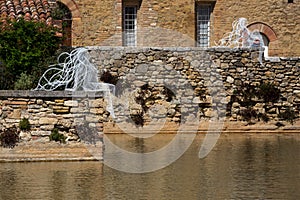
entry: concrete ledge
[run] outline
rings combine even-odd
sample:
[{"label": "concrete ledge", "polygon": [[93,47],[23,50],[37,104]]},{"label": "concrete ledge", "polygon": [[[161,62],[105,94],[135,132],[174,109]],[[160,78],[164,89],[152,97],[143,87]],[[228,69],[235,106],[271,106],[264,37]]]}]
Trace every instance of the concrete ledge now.
[{"label": "concrete ledge", "polygon": [[[89,150],[88,146],[84,144],[80,143],[60,144],[61,143],[51,142],[31,141],[29,142],[23,142],[19,143],[16,147],[12,149],[6,148],[0,148],[0,163],[3,162],[44,162],[65,161],[103,161],[103,156],[96,158]],[[99,153],[102,154],[102,149],[99,149]]]},{"label": "concrete ledge", "polygon": [[[240,121],[242,122],[226,121],[220,125],[221,134],[261,134],[265,133],[272,134],[300,134],[300,119],[299,119],[293,123],[295,124],[291,124],[284,121],[285,126],[280,127],[276,126],[276,122],[271,122],[267,123],[259,122],[255,124],[249,126],[247,122]],[[172,122],[167,122],[161,125],[150,127],[146,127],[140,128],[136,127],[132,124],[128,123],[128,126],[124,123],[119,125],[112,122],[105,122],[104,125],[104,131],[103,129],[104,134],[134,134],[135,132],[139,134],[151,134],[155,133],[164,134],[177,134],[180,126],[179,124]],[[209,130],[209,126],[214,124],[207,121],[201,121],[199,124],[198,129],[194,126],[185,126],[184,133],[190,133],[205,134],[214,133],[214,130]],[[133,127],[126,130],[121,127]]]}]

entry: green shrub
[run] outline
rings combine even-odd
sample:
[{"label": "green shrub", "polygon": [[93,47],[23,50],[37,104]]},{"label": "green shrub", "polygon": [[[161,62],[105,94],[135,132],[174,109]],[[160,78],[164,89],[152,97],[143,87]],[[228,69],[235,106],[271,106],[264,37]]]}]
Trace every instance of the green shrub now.
[{"label": "green shrub", "polygon": [[31,126],[29,120],[27,118],[23,118],[19,123],[19,128],[22,130],[29,130]]},{"label": "green shrub", "polygon": [[33,76],[29,75],[25,74],[27,73],[22,72],[19,78],[14,84],[14,89],[17,90],[28,90],[33,88],[34,87],[33,80],[34,80]]},{"label": "green shrub", "polygon": [[254,86],[246,83],[242,83],[241,86],[240,86],[234,90],[232,98],[233,98],[233,100],[241,103],[245,103],[248,104],[252,102],[252,98],[254,98],[256,96],[257,92],[257,88]]},{"label": "green shrub", "polygon": [[[22,72],[29,75],[33,75],[37,80],[34,80],[36,83],[42,72],[48,67],[43,64],[47,58],[52,56],[59,48],[59,44],[61,43],[61,38],[56,36],[57,29],[47,25],[41,22],[25,21],[24,19],[21,19],[17,21],[12,21],[0,22],[0,26],[1,30],[0,35],[0,57],[1,65],[5,66],[7,73],[12,76],[7,78],[8,82],[12,77],[12,80],[16,80],[20,76]],[[12,84],[7,86],[5,89],[13,89],[14,84]]]},{"label": "green shrub", "polygon": [[168,102],[171,102],[175,96],[174,92],[170,89],[164,86],[163,88],[162,95],[163,93],[166,97],[166,101]]},{"label": "green shrub", "polygon": [[0,132],[0,146],[4,147],[5,148],[14,148],[17,144],[19,141],[19,132],[16,127],[14,127],[6,129],[2,132]]},{"label": "green shrub", "polygon": [[242,102],[251,104],[253,102],[253,98],[256,98],[261,99],[265,102],[276,102],[279,100],[280,96],[280,89],[276,88],[274,84],[267,82],[263,82],[259,84],[261,85],[256,86],[244,83],[240,84],[242,85],[235,90],[234,89],[233,97],[232,97],[234,101]]},{"label": "green shrub", "polygon": [[4,64],[1,60],[1,57],[0,59],[0,75],[1,73],[0,80],[0,90],[4,90],[9,88],[14,84],[14,80],[13,76],[7,69]]},{"label": "green shrub", "polygon": [[59,141],[61,143],[65,143],[66,138],[63,134],[59,133],[57,128],[54,128],[51,132],[51,133],[49,137],[50,141],[57,141],[55,142]]}]

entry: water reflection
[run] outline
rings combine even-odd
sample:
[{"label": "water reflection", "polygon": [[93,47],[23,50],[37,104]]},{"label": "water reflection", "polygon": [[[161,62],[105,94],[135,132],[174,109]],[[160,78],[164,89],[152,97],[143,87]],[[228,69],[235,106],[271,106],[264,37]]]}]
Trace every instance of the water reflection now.
[{"label": "water reflection", "polygon": [[[145,174],[131,174],[120,172],[105,166],[97,162],[60,162],[38,163],[0,163],[0,199],[119,199],[146,199],[171,199],[189,200],[200,199],[300,199],[300,155],[300,136],[280,135],[262,135],[258,136],[236,135],[222,135],[212,152],[204,159],[198,160],[198,151],[204,136],[199,135],[191,147],[181,158],[171,165],[161,170]],[[159,136],[154,139],[137,139],[120,135],[111,137],[113,142],[134,152],[149,152],[161,147],[169,142],[173,136]]]}]

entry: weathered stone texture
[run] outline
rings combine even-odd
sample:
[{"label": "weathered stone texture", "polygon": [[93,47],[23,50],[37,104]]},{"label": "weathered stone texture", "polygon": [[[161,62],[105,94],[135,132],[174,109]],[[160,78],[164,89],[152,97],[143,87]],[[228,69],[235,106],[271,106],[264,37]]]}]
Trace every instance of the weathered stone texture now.
[{"label": "weathered stone texture", "polygon": [[[122,124],[130,122],[132,126],[142,118],[145,124],[155,123],[165,119],[169,123],[180,123],[193,115],[205,120],[225,116],[227,120],[238,122],[244,121],[243,114],[251,111],[250,120],[256,123],[258,119],[251,119],[254,111],[259,116],[266,117],[272,121],[281,121],[279,115],[289,109],[299,116],[300,108],[300,58],[286,58],[280,57],[275,60],[266,60],[262,58],[262,64],[259,60],[260,56],[258,49],[244,49],[212,48],[204,50],[200,48],[154,48],[94,47],[89,49],[92,61],[99,68],[100,74],[105,69],[113,74],[119,79],[116,85],[116,96],[112,99],[117,122]],[[28,118],[32,129],[32,138],[39,137],[47,137],[55,126],[71,140],[79,139],[76,135],[77,125],[87,121],[89,127],[95,127],[101,132],[106,121],[113,121],[106,110],[106,102],[102,95],[89,100],[86,96],[96,96],[79,92],[66,94],[62,92],[8,91],[0,91],[0,129],[17,126],[22,118]],[[279,91],[279,99],[274,102],[263,101],[261,97],[253,96],[246,97],[236,92],[246,86],[259,86],[262,82],[274,85]],[[26,140],[30,139],[28,134],[24,134]],[[248,97],[251,101],[246,102]]]},{"label": "weathered stone texture", "polygon": [[[248,85],[257,87],[263,83],[270,83],[280,90],[280,99],[275,103],[262,102],[262,99],[252,99],[253,103],[253,110],[261,115],[265,115],[271,120],[279,120],[278,114],[283,112],[288,108],[292,108],[299,116],[299,87],[300,73],[299,69],[300,63],[300,58],[278,58],[278,61],[272,61],[263,59],[257,49],[243,49],[213,48],[205,50],[198,48],[120,48],[103,48],[99,47],[91,50],[92,59],[101,70],[105,69],[114,73],[119,79],[117,86],[117,93],[121,93],[117,98],[114,103],[117,115],[121,121],[125,121],[129,118],[144,113],[144,120],[149,122],[154,118],[167,117],[168,121],[178,122],[182,120],[183,112],[190,113],[196,113],[203,118],[208,118],[216,117],[212,107],[217,107],[228,116],[230,120],[243,120],[241,114],[247,111],[247,105],[241,105],[234,99],[235,93],[238,89]],[[164,87],[169,88],[176,96],[170,101],[164,94]],[[128,90],[129,89],[132,93],[127,96],[121,92]],[[155,111],[155,106],[162,106],[158,110],[162,112]],[[112,60],[113,55],[122,55]],[[227,108],[223,109],[225,103]],[[224,94],[220,89],[224,89]],[[262,63],[258,60],[262,59]]]},{"label": "weathered stone texture", "polygon": [[[31,92],[32,97],[24,95],[24,97],[19,97],[20,95],[25,94],[23,91],[1,91],[0,104],[0,130],[14,126],[19,127],[19,123],[21,119],[26,118],[29,120],[31,127],[29,132],[23,132],[20,136],[23,141],[35,140],[42,138],[48,138],[54,128],[58,128],[60,133],[64,134],[66,136],[68,141],[76,141],[79,139],[77,131],[77,127],[86,121],[88,126],[102,127],[103,120],[108,119],[108,112],[104,110],[104,105],[102,96],[93,98],[80,97],[64,95],[56,96],[54,91],[52,97],[40,97],[40,91]],[[98,127],[99,134],[102,134],[102,129]],[[35,100],[34,96],[39,96],[39,98]]]},{"label": "weathered stone texture", "polygon": [[[204,1],[182,0],[171,1],[159,0],[145,0],[141,1],[135,0],[104,0],[100,1],[84,0],[76,2],[77,7],[72,4],[73,23],[73,46],[122,46],[122,6],[130,4],[134,4],[138,5],[137,21],[137,46],[195,46],[196,30],[196,19],[195,8],[198,3],[215,3],[211,19],[210,45],[214,46],[224,35],[232,30],[232,22],[237,19],[242,17],[247,18],[249,24],[259,23],[262,30],[259,30],[267,35],[270,40],[269,52],[271,56],[300,56],[300,2],[296,0],[288,5],[287,0],[247,0],[243,1],[233,0],[208,0]],[[270,26],[270,29],[265,28]],[[272,29],[274,33],[270,32]]]}]

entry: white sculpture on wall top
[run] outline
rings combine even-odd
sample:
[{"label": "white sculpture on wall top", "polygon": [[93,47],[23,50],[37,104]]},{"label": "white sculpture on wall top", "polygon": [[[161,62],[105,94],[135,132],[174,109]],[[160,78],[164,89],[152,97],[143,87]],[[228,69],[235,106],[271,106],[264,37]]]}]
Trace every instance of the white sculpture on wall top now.
[{"label": "white sculpture on wall top", "polygon": [[[36,88],[34,90],[54,91],[63,88],[67,91],[78,91],[97,92],[102,91],[104,94],[104,96],[107,100],[107,109],[110,113],[113,118],[115,117],[113,107],[112,100],[112,96],[115,92],[115,86],[111,84],[98,81],[98,71],[96,67],[90,62],[90,57],[87,48],[78,48],[69,53],[65,52],[59,55],[58,60],[57,58],[58,63],[50,66],[44,73],[41,77]],[[63,62],[59,61],[63,58]]]}]

